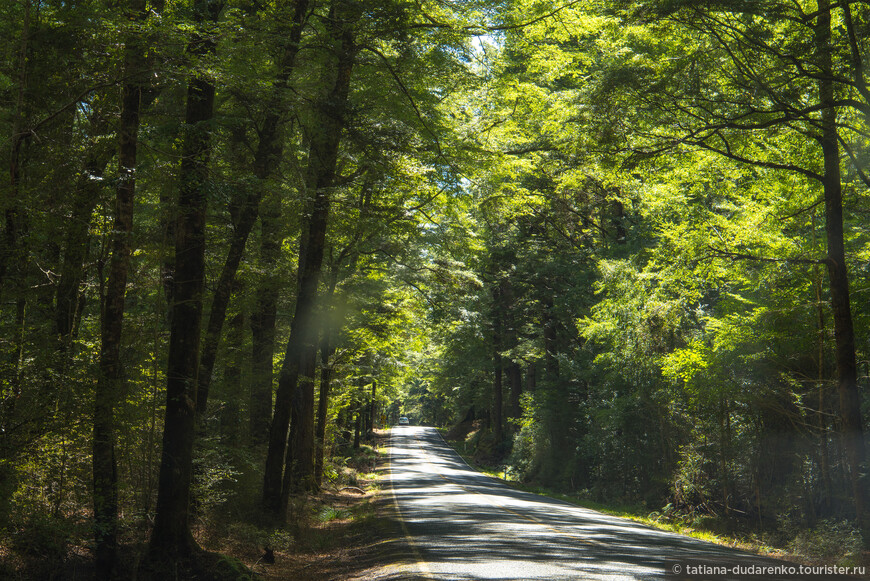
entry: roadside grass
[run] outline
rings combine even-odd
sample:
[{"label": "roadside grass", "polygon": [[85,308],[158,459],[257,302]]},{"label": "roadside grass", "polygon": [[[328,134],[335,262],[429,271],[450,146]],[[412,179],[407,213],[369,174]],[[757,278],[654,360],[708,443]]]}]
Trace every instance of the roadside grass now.
[{"label": "roadside grass", "polygon": [[546,487],[520,482],[509,466],[488,464],[474,457],[474,431],[464,434],[464,440],[447,439],[447,430],[439,429],[443,438],[473,468],[516,489],[560,500],[606,514],[631,520],[650,527],[691,537],[747,552],[807,565],[833,565],[841,567],[870,567],[870,551],[864,550],[860,532],[849,521],[833,519],[819,520],[813,529],[784,517],[776,530],[756,531],[735,531],[726,519],[708,515],[703,515],[692,518],[680,514],[669,506],[651,512],[649,507],[638,505],[625,505],[597,502],[578,494],[568,494]]}]

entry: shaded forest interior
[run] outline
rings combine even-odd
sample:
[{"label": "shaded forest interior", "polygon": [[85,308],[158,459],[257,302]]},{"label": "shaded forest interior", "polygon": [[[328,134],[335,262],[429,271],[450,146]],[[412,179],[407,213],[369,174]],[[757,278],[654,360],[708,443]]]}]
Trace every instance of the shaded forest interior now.
[{"label": "shaded forest interior", "polygon": [[124,576],[135,552],[143,577],[223,562],[227,579],[245,575],[245,566],[202,552],[203,541],[216,522],[255,527],[258,542],[286,534],[299,544],[319,492],[334,493],[375,468],[369,444],[375,432],[407,416],[412,422],[447,427],[468,453],[524,483],[542,485],[596,502],[635,505],[665,521],[677,520],[828,562],[855,563],[870,543],[866,446],[870,365],[870,173],[870,91],[864,70],[870,45],[870,4],[844,1],[526,0],[442,2],[392,0],[257,2],[246,0],[0,0],[0,135],[4,168],[0,230],[0,576],[33,566],[58,571],[73,554],[85,555],[98,580]]}]

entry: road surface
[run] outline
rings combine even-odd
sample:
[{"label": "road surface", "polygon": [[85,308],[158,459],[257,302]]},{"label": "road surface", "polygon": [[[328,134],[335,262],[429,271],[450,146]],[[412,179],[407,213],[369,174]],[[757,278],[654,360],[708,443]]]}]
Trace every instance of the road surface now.
[{"label": "road surface", "polygon": [[402,426],[391,429],[389,483],[397,514],[413,558],[395,578],[410,579],[516,580],[537,579],[629,580],[784,579],[852,579],[856,577],[830,573],[813,576],[788,571],[793,564],[750,555],[691,538],[648,528],[635,522],[614,517],[541,496],[515,490],[470,468],[443,440],[434,428]]}]

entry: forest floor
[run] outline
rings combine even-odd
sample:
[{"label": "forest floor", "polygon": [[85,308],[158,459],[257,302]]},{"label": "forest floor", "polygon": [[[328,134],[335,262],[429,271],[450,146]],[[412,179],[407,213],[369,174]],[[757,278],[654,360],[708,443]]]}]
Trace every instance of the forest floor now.
[{"label": "forest floor", "polygon": [[351,458],[344,469],[345,478],[327,486],[317,495],[306,498],[295,529],[286,532],[286,537],[271,535],[274,563],[266,564],[262,559],[264,540],[251,530],[238,529],[208,545],[209,549],[240,560],[256,574],[255,579],[281,581],[302,580],[311,581],[352,580],[365,581],[383,579],[383,567],[401,560],[401,531],[396,520],[390,517],[392,509],[391,498],[385,493],[383,478],[388,464],[384,454],[390,430],[376,430],[371,445],[361,455]]},{"label": "forest floor", "polygon": [[[255,525],[247,520],[225,516],[200,520],[194,527],[193,533],[198,543],[209,553],[202,561],[207,569],[201,570],[190,579],[252,579],[270,581],[350,581],[370,581],[385,579],[385,567],[403,561],[402,534],[397,519],[391,516],[393,507],[385,478],[388,462],[385,453],[390,430],[378,430],[371,441],[337,464],[328,465],[325,472],[327,482],[320,493],[297,501],[291,508],[290,525],[280,528]],[[46,547],[54,544],[54,530],[37,530],[25,538],[0,539],[0,580],[31,581],[87,580],[94,578],[93,561],[85,535],[58,548],[56,557],[46,558]],[[120,578],[136,579],[138,565],[148,545],[142,541],[123,544],[120,556]],[[265,546],[273,550],[274,563],[266,563],[263,557]],[[86,533],[89,528],[86,520],[81,528]],[[147,539],[147,533],[141,532],[138,538]]]}]

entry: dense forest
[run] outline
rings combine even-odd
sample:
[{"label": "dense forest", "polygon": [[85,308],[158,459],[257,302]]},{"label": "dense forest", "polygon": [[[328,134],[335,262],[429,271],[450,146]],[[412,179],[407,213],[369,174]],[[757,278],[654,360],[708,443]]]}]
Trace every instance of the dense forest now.
[{"label": "dense forest", "polygon": [[870,544],[865,436],[870,368],[870,169],[870,89],[865,70],[870,49],[870,3],[847,0],[419,0],[188,0],[0,0],[0,136],[5,173],[0,184],[0,558],[28,554],[49,563],[83,547],[101,580],[116,576],[124,547],[147,544],[142,570],[188,561],[202,550],[195,524],[212,512],[292,530],[296,501],[328,486],[347,451],[404,416],[457,433],[481,461],[501,465],[514,481],[539,484],[601,502],[624,503],[789,542],[827,538],[848,553]]}]

